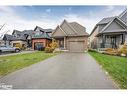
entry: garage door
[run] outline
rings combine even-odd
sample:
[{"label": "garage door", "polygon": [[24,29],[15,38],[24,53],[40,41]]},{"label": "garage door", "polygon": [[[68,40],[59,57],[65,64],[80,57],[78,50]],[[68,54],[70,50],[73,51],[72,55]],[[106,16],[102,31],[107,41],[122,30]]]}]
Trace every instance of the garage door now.
[{"label": "garage door", "polygon": [[69,47],[70,45],[69,51],[72,52],[84,52],[84,42],[82,41],[78,42],[80,41],[75,41],[77,42],[69,42]]}]

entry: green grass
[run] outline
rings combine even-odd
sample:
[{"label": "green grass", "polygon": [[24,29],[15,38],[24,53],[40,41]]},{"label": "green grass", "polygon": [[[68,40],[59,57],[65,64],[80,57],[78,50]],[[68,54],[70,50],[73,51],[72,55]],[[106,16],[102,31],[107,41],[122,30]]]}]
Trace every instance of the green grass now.
[{"label": "green grass", "polygon": [[0,57],[0,76],[3,76],[8,74],[9,73],[13,72],[17,70],[31,65],[46,59],[55,55],[57,54],[51,53],[45,53],[40,51],[40,52],[29,53],[25,54],[21,54],[10,56]]},{"label": "green grass", "polygon": [[99,64],[103,66],[102,67],[106,70],[116,83],[121,88],[127,89],[127,58],[115,56],[106,55],[94,52],[89,52],[90,55],[94,57],[96,61],[98,61]]}]

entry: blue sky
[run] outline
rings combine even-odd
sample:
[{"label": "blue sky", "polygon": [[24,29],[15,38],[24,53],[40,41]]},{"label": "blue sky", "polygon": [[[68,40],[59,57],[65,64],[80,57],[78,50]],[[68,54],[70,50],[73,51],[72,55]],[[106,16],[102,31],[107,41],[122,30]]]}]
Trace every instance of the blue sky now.
[{"label": "blue sky", "polygon": [[65,19],[69,22],[71,22],[75,21],[81,24],[86,27],[87,32],[90,33],[97,22],[99,22],[102,18],[107,17],[114,16],[118,15],[127,8],[126,6],[0,6],[0,25],[6,23],[5,27],[0,31],[0,34],[5,33],[5,31],[9,30],[11,31],[7,33],[12,33],[13,29],[21,30],[30,29],[34,29],[36,25],[37,25],[43,28],[51,28],[53,29]]}]

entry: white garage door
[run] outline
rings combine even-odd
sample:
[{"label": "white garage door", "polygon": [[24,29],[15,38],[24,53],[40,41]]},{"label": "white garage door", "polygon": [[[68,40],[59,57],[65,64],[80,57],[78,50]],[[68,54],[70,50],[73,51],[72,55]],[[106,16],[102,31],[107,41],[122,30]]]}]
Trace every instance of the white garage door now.
[{"label": "white garage door", "polygon": [[84,42],[82,41],[77,41],[75,42],[69,42],[69,47],[70,45],[69,51],[72,52],[84,52]]}]

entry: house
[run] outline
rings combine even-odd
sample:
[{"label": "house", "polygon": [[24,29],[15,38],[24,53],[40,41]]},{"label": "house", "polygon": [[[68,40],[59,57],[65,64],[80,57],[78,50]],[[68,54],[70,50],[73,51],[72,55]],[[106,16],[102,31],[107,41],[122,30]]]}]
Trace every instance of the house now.
[{"label": "house", "polygon": [[17,30],[14,30],[12,34],[13,38],[12,36],[11,42],[12,46],[16,47],[25,48],[27,47],[26,39],[22,32]]},{"label": "house", "polygon": [[31,47],[32,47],[31,36],[34,31],[32,30],[26,30],[22,31],[14,30],[13,31],[12,35],[6,34],[4,35],[3,40],[5,41],[5,45],[11,45],[15,47],[17,46],[24,49],[24,48]]},{"label": "house", "polygon": [[104,18],[99,22],[98,22],[92,31],[90,35],[90,47],[94,49],[103,48],[119,48],[120,45],[125,44],[127,43],[127,10],[126,10],[123,12],[118,16]]},{"label": "house", "polygon": [[11,42],[12,46],[17,46],[17,45],[22,47],[23,48],[30,48],[32,46],[31,37],[34,32],[33,30],[26,30],[22,31],[14,30],[12,34],[13,37],[12,38]]},{"label": "house", "polygon": [[4,34],[3,38],[1,39],[3,40],[5,45],[11,45],[11,41],[13,37],[13,36],[8,34]]},{"label": "house", "polygon": [[65,20],[64,20],[61,25],[58,25],[52,34],[52,37],[58,42],[59,46],[60,49],[69,50],[67,51],[74,52],[82,52],[86,50],[87,49],[87,45],[88,33],[86,33],[86,28],[76,22],[70,22],[70,23]]},{"label": "house", "polygon": [[0,39],[0,46],[3,45],[4,45],[4,40]]},{"label": "house", "polygon": [[50,44],[52,40],[51,38],[51,34],[53,30],[51,29],[44,29],[38,26],[36,26],[34,30],[34,34],[32,36],[32,48],[35,50],[44,50],[44,48]]}]

